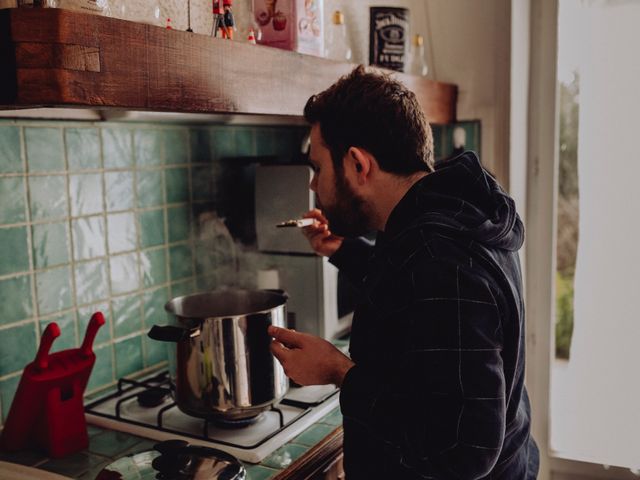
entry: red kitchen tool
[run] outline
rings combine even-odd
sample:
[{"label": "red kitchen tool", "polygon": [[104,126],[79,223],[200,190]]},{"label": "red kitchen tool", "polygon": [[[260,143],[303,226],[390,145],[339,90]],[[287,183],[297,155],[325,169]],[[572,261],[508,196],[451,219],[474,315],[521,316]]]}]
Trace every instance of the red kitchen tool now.
[{"label": "red kitchen tool", "polygon": [[47,450],[49,455],[54,458],[63,456],[88,447],[88,438],[83,405],[83,395],[95,360],[92,345],[98,330],[105,322],[102,312],[96,312],[91,318],[81,347],[49,354],[52,343],[61,334],[57,324],[53,322],[48,324],[43,334],[35,360],[26,366],[10,409],[0,440],[0,444],[5,450],[16,451],[32,446],[39,446]]}]

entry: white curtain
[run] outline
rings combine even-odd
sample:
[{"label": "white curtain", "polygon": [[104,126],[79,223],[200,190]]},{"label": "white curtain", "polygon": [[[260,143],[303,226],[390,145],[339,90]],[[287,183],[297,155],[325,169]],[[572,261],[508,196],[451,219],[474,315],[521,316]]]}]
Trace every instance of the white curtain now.
[{"label": "white curtain", "polygon": [[[562,377],[556,376],[552,388],[561,390],[564,396],[551,406],[558,410],[553,414],[551,445],[559,456],[636,469],[640,468],[640,152],[640,70],[640,1],[632,0],[581,1],[582,15],[574,20],[582,25],[575,30],[583,45],[579,66],[580,74],[578,160],[580,219],[574,302],[575,315],[570,360]],[[559,28],[572,28],[560,22]]]}]

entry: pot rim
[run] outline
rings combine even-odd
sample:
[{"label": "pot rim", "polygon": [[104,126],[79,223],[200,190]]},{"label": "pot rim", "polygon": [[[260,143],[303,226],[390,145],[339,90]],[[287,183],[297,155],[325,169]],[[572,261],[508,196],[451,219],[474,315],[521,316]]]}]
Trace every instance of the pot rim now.
[{"label": "pot rim", "polygon": [[[184,295],[173,298],[164,304],[164,308],[166,312],[180,318],[196,319],[201,320],[235,318],[245,317],[249,315],[260,314],[266,313],[272,310],[286,305],[288,297],[284,291],[280,291],[264,289],[249,290],[249,289],[234,288],[232,289],[219,289],[191,294]],[[214,314],[216,313],[192,314],[195,312],[177,312],[178,306],[188,299],[204,298],[215,295],[238,295],[249,296],[258,294],[269,297],[273,301],[273,305],[254,310],[247,309],[243,312]]]}]

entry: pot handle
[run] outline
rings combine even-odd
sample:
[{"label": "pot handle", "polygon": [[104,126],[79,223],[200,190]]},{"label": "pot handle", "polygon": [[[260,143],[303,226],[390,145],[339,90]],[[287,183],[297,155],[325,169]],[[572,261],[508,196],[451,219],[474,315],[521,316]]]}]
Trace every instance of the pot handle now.
[{"label": "pot handle", "polygon": [[179,342],[188,339],[192,336],[191,331],[186,329],[174,326],[162,326],[154,325],[148,333],[148,337],[154,340],[166,342]]}]

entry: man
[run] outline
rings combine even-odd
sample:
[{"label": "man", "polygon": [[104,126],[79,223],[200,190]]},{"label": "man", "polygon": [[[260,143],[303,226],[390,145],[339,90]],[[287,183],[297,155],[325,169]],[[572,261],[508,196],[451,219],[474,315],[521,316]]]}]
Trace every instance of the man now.
[{"label": "man", "polygon": [[[524,316],[518,251],[525,236],[513,202],[481,166],[475,154],[468,151],[434,169],[431,131],[413,93],[387,76],[368,72],[361,66],[323,92],[308,99],[304,117],[312,125],[310,159],[315,172],[310,188],[316,193],[320,208],[306,214],[317,221],[304,231],[314,249],[347,274],[361,288],[361,300],[354,314],[349,358],[321,338],[271,326],[272,350],[290,378],[302,385],[334,383],[341,387],[340,402],[344,420],[344,462],[347,479],[536,479],[539,453],[530,435],[530,408],[524,384]],[[356,236],[377,230],[375,247]]]}]

